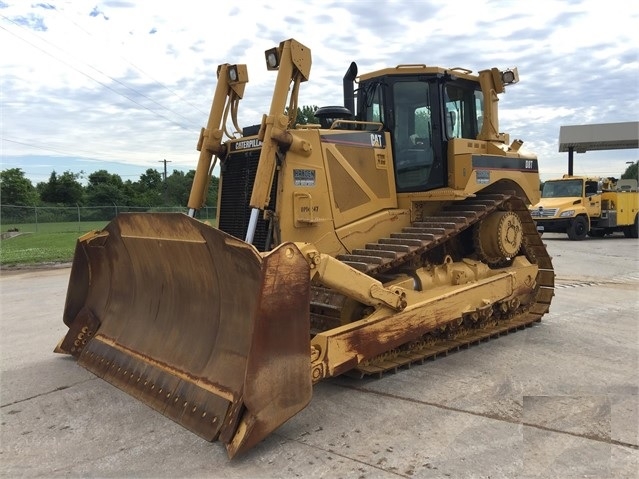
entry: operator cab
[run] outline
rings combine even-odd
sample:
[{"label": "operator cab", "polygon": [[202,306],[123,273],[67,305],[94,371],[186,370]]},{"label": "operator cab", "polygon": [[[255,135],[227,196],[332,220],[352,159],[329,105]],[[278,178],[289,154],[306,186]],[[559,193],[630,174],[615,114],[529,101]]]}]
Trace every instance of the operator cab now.
[{"label": "operator cab", "polygon": [[[479,82],[455,76],[456,69],[448,71],[421,65],[410,65],[382,71],[379,75],[372,74],[360,81],[357,93],[357,121],[378,122],[391,134],[397,192],[419,192],[447,186],[447,161],[448,141],[454,138],[476,139],[482,127],[483,97]],[[469,70],[459,70],[463,74],[469,74]]]}]

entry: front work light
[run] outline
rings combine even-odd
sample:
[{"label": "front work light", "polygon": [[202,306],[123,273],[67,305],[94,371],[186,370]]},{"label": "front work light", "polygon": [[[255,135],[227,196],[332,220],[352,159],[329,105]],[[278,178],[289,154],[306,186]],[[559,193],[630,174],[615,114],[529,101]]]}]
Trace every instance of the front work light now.
[{"label": "front work light", "polygon": [[278,48],[276,47],[265,52],[266,63],[267,65],[267,70],[277,70],[279,66],[280,61]]},{"label": "front work light", "polygon": [[508,69],[501,72],[502,83],[505,85],[513,84],[518,82],[519,78],[517,68],[511,68],[513,69]]}]

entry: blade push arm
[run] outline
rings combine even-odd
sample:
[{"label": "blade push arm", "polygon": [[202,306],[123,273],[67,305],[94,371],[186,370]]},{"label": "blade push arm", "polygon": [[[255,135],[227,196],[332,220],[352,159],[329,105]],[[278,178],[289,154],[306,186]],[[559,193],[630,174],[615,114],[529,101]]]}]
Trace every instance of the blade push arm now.
[{"label": "blade push arm", "polygon": [[364,304],[375,307],[387,307],[397,311],[403,310],[407,305],[405,292],[400,288],[387,288],[379,281],[349,266],[328,254],[321,253],[311,244],[296,243],[296,245],[304,255],[310,267],[311,280],[316,281]]}]

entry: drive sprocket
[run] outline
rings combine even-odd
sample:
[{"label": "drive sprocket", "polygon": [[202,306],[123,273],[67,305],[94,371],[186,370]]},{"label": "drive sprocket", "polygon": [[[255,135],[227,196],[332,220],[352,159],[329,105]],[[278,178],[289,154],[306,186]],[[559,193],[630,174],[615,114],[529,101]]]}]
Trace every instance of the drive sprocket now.
[{"label": "drive sprocket", "polygon": [[523,244],[523,227],[521,219],[516,212],[508,210],[499,210],[492,213],[485,218],[474,227],[474,241],[477,254],[480,259],[493,266],[500,266],[507,262],[518,254]]}]

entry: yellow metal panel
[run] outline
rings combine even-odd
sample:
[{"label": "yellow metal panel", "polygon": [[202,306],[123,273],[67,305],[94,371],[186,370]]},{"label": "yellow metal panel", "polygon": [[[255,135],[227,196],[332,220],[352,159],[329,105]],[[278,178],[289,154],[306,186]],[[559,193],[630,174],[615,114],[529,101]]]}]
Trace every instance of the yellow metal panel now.
[{"label": "yellow metal panel", "polygon": [[632,225],[639,210],[639,193],[633,192],[618,192],[614,193],[616,206],[617,206],[617,223],[619,226],[624,225]]}]

